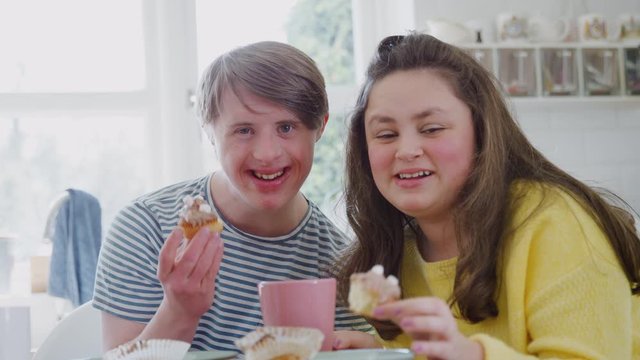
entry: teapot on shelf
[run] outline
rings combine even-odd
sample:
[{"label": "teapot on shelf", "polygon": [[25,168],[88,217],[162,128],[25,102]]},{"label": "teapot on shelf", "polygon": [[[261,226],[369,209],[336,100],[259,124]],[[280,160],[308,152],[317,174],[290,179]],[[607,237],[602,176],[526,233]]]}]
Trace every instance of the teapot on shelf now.
[{"label": "teapot on shelf", "polygon": [[473,31],[464,25],[456,22],[444,19],[429,19],[425,21],[425,27],[423,31],[425,33],[433,36],[444,42],[455,44],[466,43],[470,43],[474,41],[475,37]]}]

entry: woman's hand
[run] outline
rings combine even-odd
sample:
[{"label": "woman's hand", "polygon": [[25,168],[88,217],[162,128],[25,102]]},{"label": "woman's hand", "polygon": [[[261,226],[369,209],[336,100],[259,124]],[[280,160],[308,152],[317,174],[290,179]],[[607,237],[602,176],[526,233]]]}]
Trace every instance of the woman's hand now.
[{"label": "woman's hand", "polygon": [[189,241],[181,246],[183,235],[181,228],[174,229],[161,249],[159,257],[158,277],[162,284],[164,292],[164,298],[161,307],[172,312],[175,317],[191,320],[197,320],[209,309],[213,301],[215,286],[215,281],[223,255],[223,244],[218,233],[211,233],[208,228],[204,227]]},{"label": "woman's hand", "polygon": [[424,297],[402,300],[379,306],[374,311],[373,317],[380,320],[390,320],[397,324],[403,331],[413,339],[411,348],[414,353],[426,356],[430,359],[448,360],[469,359],[484,359],[482,346],[478,343],[469,339],[458,331],[456,321],[447,303],[435,297]]},{"label": "woman's hand", "polygon": [[381,348],[382,346],[376,340],[374,336],[364,332],[358,331],[350,331],[340,330],[338,331],[334,331],[334,337],[333,350],[357,349],[364,348]]}]

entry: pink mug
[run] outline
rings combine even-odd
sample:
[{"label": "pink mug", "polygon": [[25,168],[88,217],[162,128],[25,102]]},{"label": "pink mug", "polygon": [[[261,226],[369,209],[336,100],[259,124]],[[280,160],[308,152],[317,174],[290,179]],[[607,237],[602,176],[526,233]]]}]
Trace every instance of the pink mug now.
[{"label": "pink mug", "polygon": [[325,279],[312,279],[273,281],[260,282],[258,288],[264,326],[273,326],[309,327],[321,330],[325,334],[321,350],[328,351],[332,350],[336,296],[336,281],[333,277]]}]

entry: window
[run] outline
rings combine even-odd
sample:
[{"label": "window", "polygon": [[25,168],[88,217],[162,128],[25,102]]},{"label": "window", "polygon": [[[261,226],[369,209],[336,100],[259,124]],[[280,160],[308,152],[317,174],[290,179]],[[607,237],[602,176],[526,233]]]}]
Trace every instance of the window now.
[{"label": "window", "polygon": [[[317,145],[315,166],[303,190],[315,202],[323,204],[327,193],[340,191],[341,183],[345,104],[352,105],[354,82],[351,0],[290,0],[221,2],[209,0],[174,1],[124,0],[101,2],[81,0],[61,0],[54,2],[27,0],[0,3],[0,125],[0,191],[4,197],[0,207],[0,234],[15,234],[19,239],[17,249],[19,255],[29,256],[40,243],[50,204],[69,186],[93,193],[101,201],[105,232],[117,210],[137,196],[164,185],[210,171],[215,165],[214,154],[207,141],[202,140],[187,100],[199,73],[219,54],[240,45],[261,40],[274,40],[288,42],[300,48],[314,58],[327,79],[331,117],[323,139]],[[181,161],[186,157],[193,158],[191,162]]]},{"label": "window", "polygon": [[2,52],[0,59],[0,93],[63,93],[86,92],[109,92],[143,90],[145,85],[144,53],[141,14],[142,7],[140,1],[123,0],[103,2],[76,0],[44,1],[25,0],[21,1],[0,2],[0,48]]},{"label": "window", "polygon": [[53,201],[67,188],[79,188],[92,194],[100,200],[103,212],[103,223],[108,225],[117,210],[135,197],[148,190],[150,140],[147,121],[149,103],[147,94],[142,1],[122,0],[100,2],[79,0],[41,1],[22,1],[0,2],[0,152],[1,170],[0,175],[0,233],[15,234],[18,240],[15,249],[19,257],[31,255],[41,243],[48,211]]}]

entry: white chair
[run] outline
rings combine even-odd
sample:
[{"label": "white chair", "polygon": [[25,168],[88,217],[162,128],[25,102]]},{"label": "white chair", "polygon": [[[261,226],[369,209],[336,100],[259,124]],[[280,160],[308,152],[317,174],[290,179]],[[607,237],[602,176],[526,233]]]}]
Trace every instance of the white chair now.
[{"label": "white chair", "polygon": [[103,354],[102,343],[102,331],[101,312],[92,307],[91,302],[87,302],[74,310],[61,320],[53,329],[36,351],[32,360],[64,360],[96,357],[100,358]]}]

